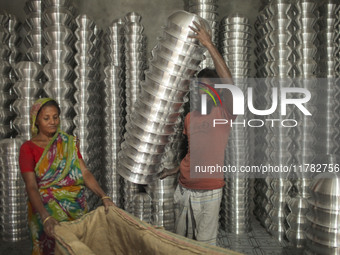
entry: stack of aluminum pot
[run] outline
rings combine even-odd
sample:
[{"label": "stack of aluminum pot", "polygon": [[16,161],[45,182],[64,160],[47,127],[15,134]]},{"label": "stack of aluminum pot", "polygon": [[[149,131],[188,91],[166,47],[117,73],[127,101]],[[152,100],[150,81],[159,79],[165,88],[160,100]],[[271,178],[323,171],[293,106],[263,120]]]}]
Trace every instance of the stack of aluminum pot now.
[{"label": "stack of aluminum pot", "polygon": [[194,34],[188,26],[193,25],[193,21],[201,22],[204,26],[208,27],[210,26],[197,16],[183,11],[179,11],[171,15],[168,19],[167,25],[164,29],[162,37],[158,39],[158,43],[148,71],[146,71],[146,80],[142,87],[140,95],[135,105],[135,109],[128,121],[126,128],[125,140],[122,145],[122,149],[119,155],[119,166],[118,171],[124,178],[135,183],[146,184],[158,178],[159,174],[163,169],[161,165],[162,157],[165,151],[165,147],[172,140],[172,135],[176,133],[176,125],[182,121],[179,117],[185,102],[184,98],[189,90],[190,79],[197,70],[205,49],[198,45],[197,39],[192,39],[187,36]]},{"label": "stack of aluminum pot", "polygon": [[44,72],[49,81],[44,84],[44,89],[48,96],[54,99],[59,103],[61,110],[61,129],[68,133],[72,134],[74,128],[73,119],[75,115],[73,107],[74,101],[74,89],[73,82],[74,78],[73,69],[73,53],[74,37],[72,29],[73,29],[73,15],[70,9],[71,4],[67,1],[58,0],[56,1],[46,1],[42,18],[45,25],[43,29],[43,34],[47,45],[44,48],[44,52],[47,58],[48,62],[44,67]]},{"label": "stack of aluminum pot", "polygon": [[1,85],[0,108],[0,121],[0,139],[12,137],[13,133],[12,127],[11,125],[15,115],[11,110],[11,106],[15,98],[12,92],[12,81],[9,79],[12,68],[9,62],[9,58],[11,53],[9,46],[10,34],[8,30],[9,16],[6,13],[0,14],[0,75]]},{"label": "stack of aluminum pot", "polygon": [[[217,45],[218,39],[218,14],[217,12],[218,6],[217,4],[218,0],[189,0],[189,12],[195,13],[197,15],[206,20],[209,24],[211,28],[212,41],[213,41],[215,45]],[[208,52],[206,52],[205,55],[206,59],[201,63],[200,68],[202,69],[207,67],[210,68],[214,68],[214,64],[212,58]]]},{"label": "stack of aluminum pot", "polygon": [[33,104],[39,97],[42,93],[42,86],[39,80],[42,74],[42,66],[34,62],[24,61],[17,63],[14,70],[19,81],[14,84],[13,89],[17,97],[13,104],[13,109],[17,116],[16,117],[13,123],[14,127],[18,134],[17,136],[25,140],[29,140],[31,137],[30,114],[30,109]]},{"label": "stack of aluminum pot", "polygon": [[[233,14],[222,19],[220,27],[220,45],[221,53],[225,60],[232,74],[234,84],[237,86],[246,94],[248,82],[246,78],[250,76],[250,47],[251,27],[247,18],[237,14]],[[229,232],[238,234],[242,233],[246,233],[251,230],[250,217],[250,195],[251,185],[249,177],[244,175],[230,174],[226,174],[226,185],[223,193],[220,217],[221,226]],[[240,125],[236,125],[232,127],[229,137],[227,148],[225,154],[225,165],[235,166],[239,168],[240,166],[251,165],[252,155],[253,135],[250,128]],[[239,116],[236,122],[242,122],[242,119],[251,119],[250,115],[247,111],[245,116]]]},{"label": "stack of aluminum pot", "polygon": [[0,156],[1,160],[0,163],[0,239],[4,241],[13,241],[11,242],[27,239],[29,236],[27,221],[27,201],[25,185],[20,173],[19,160],[19,153],[20,147],[24,141],[24,140],[17,138],[13,139],[4,139],[0,141]]}]

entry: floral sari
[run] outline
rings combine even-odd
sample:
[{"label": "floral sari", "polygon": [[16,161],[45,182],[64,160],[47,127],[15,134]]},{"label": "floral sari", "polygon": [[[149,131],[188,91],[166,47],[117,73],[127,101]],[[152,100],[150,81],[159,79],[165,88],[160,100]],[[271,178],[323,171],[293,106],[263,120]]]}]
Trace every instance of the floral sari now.
[{"label": "floral sari", "polygon": [[[87,206],[84,194],[85,189],[83,177],[80,168],[76,144],[76,138],[58,130],[50,142],[46,147],[42,155],[35,168],[35,173],[39,191],[44,205],[49,214],[54,217],[57,221],[67,221],[79,218],[87,212]],[[40,216],[28,202],[28,214],[29,226],[33,244],[33,250],[32,254],[54,254],[54,247],[55,243],[54,239],[47,236],[43,229],[43,225]]]}]

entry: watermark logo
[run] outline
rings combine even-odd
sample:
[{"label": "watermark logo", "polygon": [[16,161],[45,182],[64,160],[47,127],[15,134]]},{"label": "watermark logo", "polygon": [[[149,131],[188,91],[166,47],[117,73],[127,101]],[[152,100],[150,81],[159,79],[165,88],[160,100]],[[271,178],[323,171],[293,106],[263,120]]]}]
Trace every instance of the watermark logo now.
[{"label": "watermark logo", "polygon": [[[254,103],[253,96],[254,98],[253,88],[249,87],[247,90],[247,94],[248,98],[247,103],[248,109],[252,114],[263,116],[267,116],[274,113],[278,108],[280,98],[280,115],[287,115],[287,105],[295,105],[304,115],[308,116],[312,115],[305,107],[303,104],[308,102],[311,98],[311,94],[310,91],[304,88],[286,88],[284,87],[280,89],[280,95],[277,87],[272,88],[272,104],[269,109],[260,110],[255,108]],[[213,89],[213,87],[201,82],[198,83],[206,86],[213,91],[220,101],[222,107],[222,103],[220,97],[215,89],[228,89],[231,93],[233,101],[233,115],[245,115],[245,97],[243,91],[235,85],[227,84],[215,84]],[[207,95],[202,93],[201,98],[201,115],[207,115]],[[200,88],[209,94],[212,98],[216,106],[216,102],[210,92],[204,89]],[[300,95],[300,97],[290,98],[289,99],[288,95]]]},{"label": "watermark logo", "polygon": [[[207,84],[202,82],[198,82],[199,85],[202,85],[198,88],[201,90],[205,92],[206,94],[202,94],[201,97],[201,114],[203,115],[207,115],[207,93],[212,99],[214,103],[216,107],[217,105],[217,103],[214,96],[212,94],[208,89],[209,89],[215,94],[219,101],[221,106],[223,107],[223,104],[221,99],[217,91],[211,86]],[[204,88],[200,87],[202,86],[206,87]]]}]

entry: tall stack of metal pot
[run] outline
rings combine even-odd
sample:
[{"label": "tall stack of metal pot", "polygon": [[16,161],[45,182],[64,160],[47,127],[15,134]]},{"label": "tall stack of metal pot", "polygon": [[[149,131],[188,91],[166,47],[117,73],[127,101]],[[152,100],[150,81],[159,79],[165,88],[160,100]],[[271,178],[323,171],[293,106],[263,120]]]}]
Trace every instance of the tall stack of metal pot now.
[{"label": "tall stack of metal pot", "polygon": [[112,197],[113,201],[118,205],[120,205],[120,177],[117,172],[118,154],[122,140],[124,127],[123,126],[123,99],[122,101],[123,88],[122,69],[118,66],[110,65],[105,67],[104,71],[105,75],[104,84],[105,82],[105,104],[104,111],[105,115],[104,119],[105,123],[105,140],[104,138],[105,146],[105,185],[108,195]]},{"label": "tall stack of metal pot", "polygon": [[[256,65],[258,77],[267,79],[258,80],[259,84],[256,85],[256,103],[257,109],[267,109],[268,105],[271,105],[273,96],[272,87],[278,87],[279,90],[284,87],[294,87],[294,82],[290,77],[294,77],[294,59],[293,55],[294,39],[291,34],[294,32],[294,9],[290,0],[276,0],[270,2],[261,12],[256,22],[255,27],[257,33],[255,39],[257,46],[255,53],[257,57]],[[283,240],[285,233],[285,213],[286,201],[291,185],[287,175],[269,175],[257,180],[255,187],[256,193],[255,200],[256,207],[255,212],[261,222],[271,234],[275,235],[279,240]],[[294,151],[289,150],[293,142],[291,137],[287,132],[290,130],[280,127],[272,127],[266,125],[256,130],[255,149],[255,154],[256,164],[285,165],[292,163]],[[265,118],[282,120],[282,116],[279,110]],[[293,111],[290,107],[285,118],[292,118]]]},{"label": "tall stack of metal pot", "polygon": [[[250,74],[250,49],[251,27],[247,18],[241,15],[235,14],[223,18],[220,27],[220,47],[221,53],[231,71],[234,83],[237,86],[244,92],[246,92],[248,83],[246,79]],[[220,217],[221,226],[229,232],[238,234],[242,233],[246,233],[251,230],[250,211],[250,197],[251,183],[248,175],[226,174],[226,184],[224,188]],[[238,167],[243,165],[251,165],[253,146],[253,136],[249,127],[245,127],[241,125],[236,125],[232,127],[229,137],[227,148],[225,152],[225,165],[229,165]],[[247,111],[246,116],[239,116],[236,122],[242,122],[242,119],[251,119]]]},{"label": "tall stack of metal pot", "polygon": [[[74,108],[76,115],[73,120],[75,127],[73,132],[78,138],[80,142],[80,151],[87,166],[98,181],[100,175],[99,169],[101,169],[101,159],[102,151],[100,150],[102,142],[101,141],[102,132],[101,121],[101,116],[102,108],[100,104],[101,100],[99,84],[97,83],[98,77],[97,71],[98,65],[98,61],[95,55],[95,47],[94,42],[96,37],[94,32],[95,22],[86,15],[79,15],[76,19],[77,27],[75,34],[77,40],[75,46],[77,52],[75,58],[76,66],[74,70],[76,75],[76,79],[74,83],[76,90],[74,95],[76,102]],[[89,205],[91,209],[97,202],[97,196],[92,193],[87,193]]]},{"label": "tall stack of metal pot", "polygon": [[[294,118],[304,124],[291,128],[291,135],[293,138],[293,146],[291,149],[294,153],[294,162],[298,165],[304,165],[315,161],[316,156],[321,152],[317,147],[318,136],[316,132],[318,126],[317,121],[318,111],[322,108],[320,104],[321,99],[321,95],[320,91],[324,85],[316,80],[316,76],[318,56],[318,43],[317,41],[318,29],[316,25],[318,21],[317,2],[308,0],[300,0],[293,5],[297,11],[297,15],[295,18],[295,22],[297,29],[295,35],[297,39],[297,44],[295,48],[296,62],[295,61],[296,77],[298,78],[295,82],[295,87],[307,89],[311,94],[311,98],[305,106],[312,115],[308,116],[296,108],[293,114]],[[293,200],[299,200],[299,210],[290,212],[287,217],[288,229],[287,227],[286,235],[291,244],[298,247],[304,247],[306,239],[305,235],[306,223],[306,218],[305,211],[307,208],[306,201],[310,196],[308,187],[311,181],[309,176],[303,173],[296,172],[292,181],[296,192],[291,194]]]},{"label": "tall stack of metal pot", "polygon": [[[209,24],[211,28],[211,32],[212,40],[213,41],[215,45],[217,45],[218,39],[218,14],[217,12],[218,6],[217,4],[218,0],[189,0],[189,12],[191,12],[197,15],[206,20]],[[205,55],[206,59],[201,62],[200,68],[202,69],[208,67],[213,69],[214,65],[212,58],[208,52],[206,52]]]},{"label": "tall stack of metal pot", "polygon": [[[185,102],[184,99],[189,89],[190,79],[197,69],[205,49],[198,45],[198,41],[187,37],[193,33],[188,26],[193,25],[192,21],[206,23],[197,16],[183,11],[177,11],[168,18],[167,25],[163,31],[163,36],[158,39],[158,44],[153,57],[149,64],[150,66],[149,70],[145,72],[146,78],[145,83],[142,87],[140,95],[135,105],[135,109],[130,118],[126,126],[125,140],[122,145],[122,149],[119,155],[119,166],[118,171],[124,178],[135,183],[146,184],[158,178],[158,175],[162,169],[161,162],[165,147],[170,142],[171,136],[177,131],[173,128],[181,121],[178,117]],[[209,27],[207,23],[205,26]]]},{"label": "tall stack of metal pot", "polygon": [[21,176],[19,165],[19,153],[20,147],[24,141],[24,140],[17,138],[13,139],[4,139],[0,141],[0,159],[1,157],[0,166],[0,239],[4,241],[9,241],[13,242],[27,239],[29,236],[27,221],[27,197],[24,182]]},{"label": "tall stack of metal pot", "polygon": [[53,98],[59,103],[61,110],[61,127],[64,131],[72,134],[74,128],[73,119],[75,115],[73,107],[74,101],[74,87],[72,83],[74,78],[73,69],[73,51],[74,37],[72,27],[73,16],[70,10],[70,1],[52,0],[44,1],[44,11],[42,19],[44,23],[43,34],[47,45],[44,48],[44,52],[47,58],[48,62],[44,67],[44,72],[49,81],[44,84],[44,89],[48,96]]},{"label": "tall stack of metal pot", "polygon": [[25,140],[31,140],[30,111],[31,107],[35,101],[42,93],[42,85],[39,81],[41,77],[42,73],[42,66],[34,62],[24,61],[17,63],[14,70],[19,81],[14,84],[13,89],[17,97],[13,104],[13,109],[16,114],[16,117],[13,123],[14,128],[17,132],[17,136]]}]

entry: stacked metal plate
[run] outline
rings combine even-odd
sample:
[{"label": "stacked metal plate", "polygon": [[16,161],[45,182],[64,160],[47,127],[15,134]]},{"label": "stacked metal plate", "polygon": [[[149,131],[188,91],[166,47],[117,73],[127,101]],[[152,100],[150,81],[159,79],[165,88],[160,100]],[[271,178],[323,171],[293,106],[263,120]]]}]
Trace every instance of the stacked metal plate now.
[{"label": "stacked metal plate", "polygon": [[174,194],[177,184],[177,175],[173,175],[166,178],[162,180],[157,180],[149,184],[146,188],[147,193],[149,194],[152,199],[152,219],[151,224],[155,226],[160,226],[164,227],[167,231],[174,231],[175,222],[174,207]]},{"label": "stacked metal plate", "polygon": [[20,147],[24,141],[24,140],[16,138],[17,139],[4,139],[0,141],[0,201],[0,239],[4,241],[13,241],[11,242],[27,239],[29,236],[27,221],[27,199],[24,181],[21,176],[19,165],[19,153]]},{"label": "stacked metal plate", "polygon": [[[307,240],[306,245],[305,254],[319,254],[323,255],[334,254],[339,254],[340,250],[339,232],[340,228],[339,220],[340,218],[340,189],[339,191],[340,183],[340,179],[338,174],[323,173],[316,176],[310,187],[311,193],[311,197],[308,201],[309,205],[309,210],[307,214],[307,218],[309,227],[306,231]],[[339,159],[333,155],[328,155],[328,159],[323,163],[335,164],[333,165],[339,164]]]},{"label": "stacked metal plate", "polygon": [[120,67],[113,65],[106,66],[104,71],[105,75],[104,84],[105,82],[105,105],[104,109],[105,119],[105,133],[104,137],[105,149],[105,185],[107,194],[112,197],[113,200],[119,207],[121,202],[120,199],[120,177],[117,172],[118,158],[118,154],[122,140],[124,128],[123,125],[123,109],[122,105],[123,101],[122,96],[123,92],[122,81],[123,83],[122,74],[122,70]]},{"label": "stacked metal plate", "polygon": [[44,67],[44,72],[49,81],[44,84],[44,89],[48,96],[54,98],[59,103],[61,110],[61,127],[64,131],[72,134],[73,128],[74,130],[73,118],[75,114],[73,109],[74,97],[74,87],[72,83],[74,78],[73,70],[72,66],[73,62],[73,52],[72,48],[74,43],[74,37],[72,29],[72,22],[73,18],[72,14],[69,10],[70,5],[69,1],[57,0],[53,0],[44,2],[45,5],[42,19],[45,25],[43,30],[43,34],[46,41],[46,45],[44,48],[44,52],[47,58],[48,62]]},{"label": "stacked metal plate", "polygon": [[16,117],[13,123],[14,127],[17,132],[19,137],[25,140],[29,140],[31,138],[30,125],[30,109],[34,102],[38,99],[42,92],[42,85],[39,81],[41,77],[42,73],[42,67],[38,63],[26,61],[22,61],[15,65],[15,71],[18,81],[14,84],[13,89],[17,97],[17,98],[13,104],[13,109],[17,116]]},{"label": "stacked metal plate", "polygon": [[187,37],[193,34],[192,30],[187,26],[193,25],[193,21],[200,22],[207,27],[210,27],[206,22],[196,15],[191,14],[184,11],[178,11],[171,15],[168,19],[167,25],[164,29],[162,38],[158,38],[158,44],[153,57],[149,64],[150,68],[146,73],[146,80],[136,103],[134,112],[132,113],[126,126],[125,140],[122,145],[122,149],[119,155],[119,164],[118,171],[124,178],[135,183],[146,184],[158,178],[159,173],[164,169],[161,166],[161,161],[165,150],[165,146],[169,143],[172,135],[176,132],[175,127],[177,123],[181,121],[180,116],[182,107],[185,102],[184,99],[189,89],[190,79],[197,69],[205,49],[198,45],[197,39]]},{"label": "stacked metal plate", "polygon": [[144,27],[141,23],[141,17],[138,13],[132,12],[125,15],[124,33],[125,57],[125,82],[126,90],[125,88],[126,100],[126,114],[127,112],[126,120],[128,123],[131,113],[135,110],[134,105],[136,101],[140,91],[141,86],[141,82],[144,78],[145,62],[146,62],[145,55],[146,47],[145,42],[146,38],[143,34]]},{"label": "stacked metal plate", "polygon": [[[95,55],[95,48],[94,44],[95,38],[94,29],[95,25],[92,19],[91,19],[85,15],[79,15],[76,19],[77,27],[75,34],[77,40],[75,46],[77,52],[75,56],[76,65],[75,69],[76,79],[74,83],[76,90],[74,95],[76,102],[74,108],[76,115],[73,120],[75,127],[73,134],[79,138],[80,144],[80,150],[84,160],[88,168],[98,181],[100,175],[99,169],[101,169],[101,159],[102,151],[100,150],[101,146],[102,128],[100,124],[102,108],[100,103],[101,99],[97,82],[97,71],[98,66],[97,59]],[[87,195],[87,201],[91,209],[97,203],[98,197],[90,191]]]},{"label": "stacked metal plate", "polygon": [[[192,12],[206,20],[209,24],[211,28],[212,41],[213,41],[215,45],[217,45],[218,39],[218,14],[217,12],[218,6],[217,4],[218,0],[189,0],[189,12]],[[207,51],[205,54],[206,59],[200,64],[201,69],[208,67],[210,68],[214,68],[214,64],[212,59],[209,53]]]},{"label": "stacked metal plate", "polygon": [[[246,79],[250,74],[250,49],[251,27],[247,18],[237,14],[223,18],[220,27],[220,51],[232,73],[234,84],[240,88],[244,92],[246,92],[248,83]],[[224,188],[220,217],[220,221],[221,225],[226,231],[237,234],[246,233],[251,230],[250,213],[250,197],[251,183],[249,177],[245,175],[226,174],[226,185]],[[231,130],[225,155],[225,165],[229,165],[238,167],[252,164],[252,155],[253,135],[250,128],[239,125],[234,125]],[[247,111],[246,115],[238,117],[237,122],[242,122],[242,119],[252,119]]]},{"label": "stacked metal plate", "polygon": [[[217,4],[218,0],[189,0],[189,12],[192,12],[206,20],[209,24],[211,28],[211,32],[212,40],[216,45],[218,41],[218,11],[217,13],[218,6]],[[211,56],[207,53],[204,55],[206,56],[206,60],[202,61],[201,66],[202,68],[209,67],[213,68],[214,66]]]},{"label": "stacked metal plate", "polygon": [[143,192],[139,192],[133,196],[132,203],[132,211],[131,213],[136,217],[143,221],[148,222],[146,223],[151,223],[151,210],[152,212],[151,205],[151,198],[148,194]]},{"label": "stacked metal plate", "polygon": [[25,51],[27,60],[38,63],[43,66],[47,62],[43,52],[43,47],[45,46],[45,42],[42,29],[43,29],[42,17],[43,11],[43,1],[39,0],[27,0],[25,4],[25,10],[27,17],[24,24],[24,28],[26,32],[26,36],[23,42],[26,49]]},{"label": "stacked metal plate", "polygon": [[13,120],[15,116],[11,110],[11,106],[15,98],[11,92],[12,88],[12,82],[9,78],[10,73],[12,69],[10,64],[9,59],[11,52],[9,45],[10,34],[8,30],[9,17],[5,12],[0,15],[0,76],[1,84],[0,107],[0,139],[7,138],[11,137],[13,134],[13,130],[11,126]]}]

